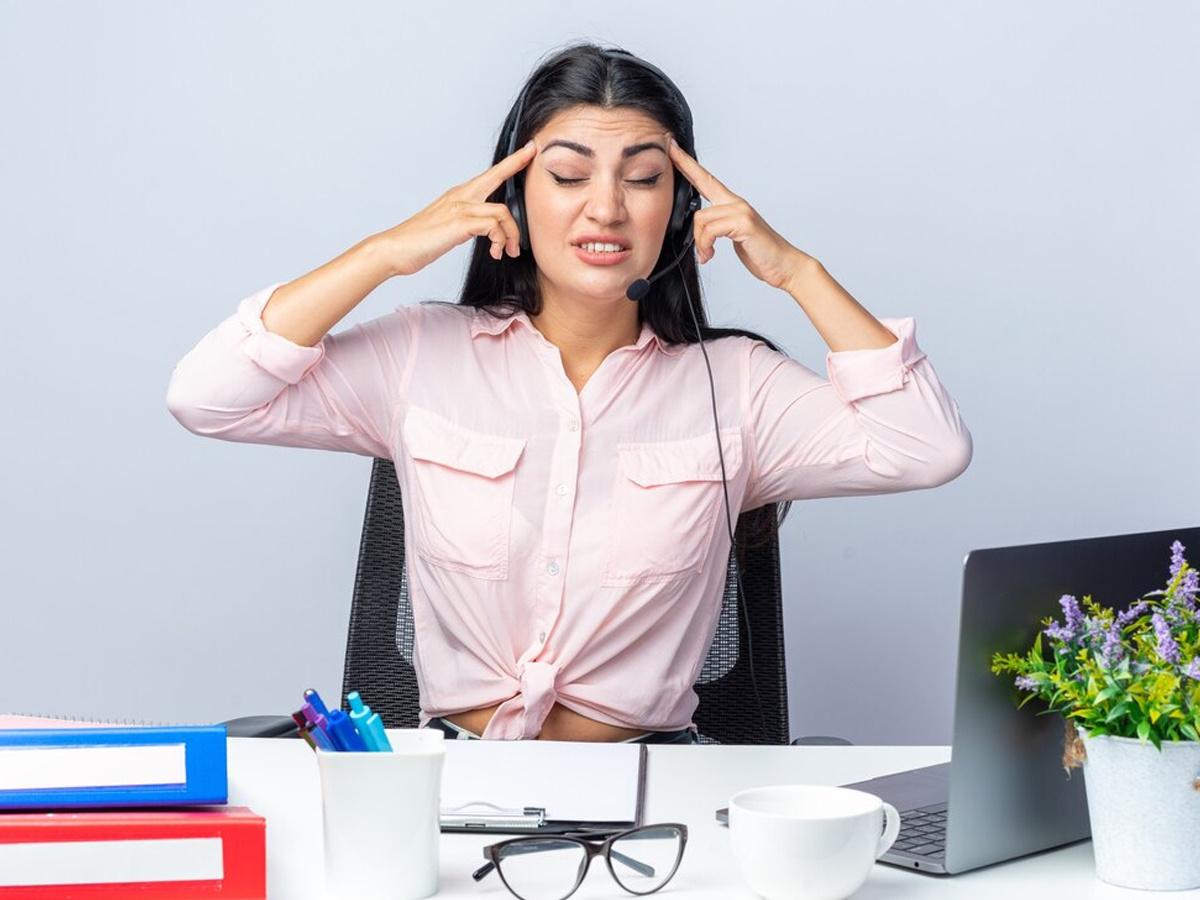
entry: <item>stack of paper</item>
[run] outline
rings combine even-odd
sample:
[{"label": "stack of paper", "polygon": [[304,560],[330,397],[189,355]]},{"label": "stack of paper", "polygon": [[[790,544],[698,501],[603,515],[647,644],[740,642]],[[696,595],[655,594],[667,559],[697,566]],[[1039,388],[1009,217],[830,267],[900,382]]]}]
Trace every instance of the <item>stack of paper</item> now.
[{"label": "stack of paper", "polygon": [[[644,798],[646,749],[644,744],[617,742],[534,741],[447,741],[442,780],[441,815],[443,830],[468,830],[459,817],[470,814],[472,824],[491,830],[510,830],[491,821],[533,808],[541,808],[549,825],[632,826],[640,824]],[[512,832],[527,830],[513,827]]]}]

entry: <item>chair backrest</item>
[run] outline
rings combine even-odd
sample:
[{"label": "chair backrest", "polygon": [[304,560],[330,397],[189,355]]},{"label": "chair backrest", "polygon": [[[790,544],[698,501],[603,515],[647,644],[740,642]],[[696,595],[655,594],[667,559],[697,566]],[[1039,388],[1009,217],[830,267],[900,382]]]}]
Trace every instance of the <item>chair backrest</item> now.
[{"label": "chair backrest", "polygon": [[[739,615],[734,577],[736,562],[731,552],[720,620],[696,685],[699,704],[693,717],[703,743],[742,744],[789,744],[789,730],[778,536],[773,529],[769,540],[742,550],[741,575],[762,714],[760,718],[751,681],[745,628]],[[348,691],[357,690],[388,727],[417,727],[419,711],[419,692],[413,667],[414,629],[406,575],[403,515],[400,490],[392,460],[375,458],[371,474],[351,609],[342,690],[343,707]],[[747,528],[747,514],[740,515],[735,533],[741,545]]]}]

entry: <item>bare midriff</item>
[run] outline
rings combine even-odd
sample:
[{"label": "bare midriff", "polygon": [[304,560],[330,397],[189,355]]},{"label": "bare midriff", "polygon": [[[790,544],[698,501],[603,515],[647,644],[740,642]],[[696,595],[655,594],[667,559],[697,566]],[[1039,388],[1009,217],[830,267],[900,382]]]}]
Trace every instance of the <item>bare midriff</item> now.
[{"label": "bare midriff", "polygon": [[[649,729],[630,729],[596,721],[556,703],[548,714],[536,739],[549,740],[604,741],[619,741],[645,734]],[[489,707],[447,715],[442,718],[478,735],[482,734],[500,703]]]}]

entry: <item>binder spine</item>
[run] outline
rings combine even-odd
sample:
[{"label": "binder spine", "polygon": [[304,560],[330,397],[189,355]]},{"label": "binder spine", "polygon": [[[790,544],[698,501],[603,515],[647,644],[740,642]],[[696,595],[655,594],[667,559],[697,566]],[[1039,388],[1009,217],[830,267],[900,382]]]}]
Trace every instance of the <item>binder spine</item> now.
[{"label": "binder spine", "polygon": [[84,812],[48,818],[46,813],[9,813],[0,818],[0,847],[8,845],[37,844],[52,848],[57,844],[93,841],[112,842],[114,854],[119,854],[121,842],[200,838],[218,838],[221,842],[221,876],[206,880],[139,881],[136,870],[128,872],[128,881],[91,881],[66,867],[51,871],[63,880],[55,885],[50,877],[35,885],[10,882],[0,870],[0,900],[62,900],[66,898],[172,898],[228,898],[232,900],[258,900],[266,897],[266,858],[265,819],[242,807],[229,807],[221,811],[131,812]]},{"label": "binder spine", "polygon": [[76,749],[131,746],[141,747],[181,743],[184,747],[185,773],[184,782],[171,784],[138,784],[79,787],[43,787],[28,789],[0,789],[0,809],[33,809],[52,808],[75,809],[98,807],[149,807],[227,803],[228,797],[226,730],[224,726],[196,726],[172,728],[116,728],[0,730],[0,767],[5,753],[35,752],[39,749],[64,748]]}]

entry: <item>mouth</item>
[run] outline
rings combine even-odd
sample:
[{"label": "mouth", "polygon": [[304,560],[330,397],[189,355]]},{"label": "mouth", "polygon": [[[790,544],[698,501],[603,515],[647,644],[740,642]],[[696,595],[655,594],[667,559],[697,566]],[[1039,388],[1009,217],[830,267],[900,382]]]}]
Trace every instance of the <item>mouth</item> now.
[{"label": "mouth", "polygon": [[579,259],[588,264],[602,266],[618,264],[625,261],[631,256],[632,252],[628,246],[620,243],[610,242],[597,242],[588,241],[572,244]]}]

